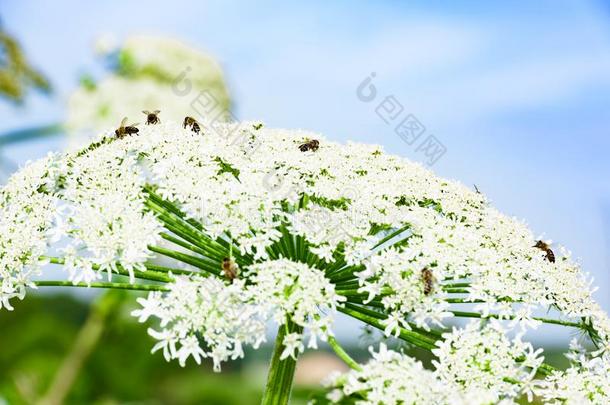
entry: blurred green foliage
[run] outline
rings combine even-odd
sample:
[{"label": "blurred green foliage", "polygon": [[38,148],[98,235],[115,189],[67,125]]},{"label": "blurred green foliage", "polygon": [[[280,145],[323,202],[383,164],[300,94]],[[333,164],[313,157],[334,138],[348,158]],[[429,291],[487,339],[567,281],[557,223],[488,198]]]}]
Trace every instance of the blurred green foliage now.
[{"label": "blurred green foliage", "polygon": [[51,89],[49,82],[40,72],[32,67],[27,60],[19,44],[14,37],[5,32],[0,25],[0,96],[4,97],[14,102],[18,103],[22,103],[29,87],[48,93]]},{"label": "blurred green foliage", "polygon": [[[134,298],[132,294],[118,312],[111,314],[99,342],[71,387],[66,403],[75,404],[230,404],[242,405],[258,404],[262,395],[270,347],[246,354],[248,363],[238,361],[224,364],[221,374],[212,373],[212,363],[206,362],[200,366],[191,361],[183,369],[175,362],[167,363],[160,352],[150,355],[154,342],[146,333],[147,325],[138,324],[128,313],[134,308]],[[29,404],[38,402],[46,392],[65,357],[73,347],[74,341],[89,314],[89,304],[68,295],[42,295],[30,294],[26,300],[16,303],[14,312],[0,311],[0,404],[4,400],[10,404]],[[315,390],[297,387],[294,391],[294,404],[305,404]]]}]

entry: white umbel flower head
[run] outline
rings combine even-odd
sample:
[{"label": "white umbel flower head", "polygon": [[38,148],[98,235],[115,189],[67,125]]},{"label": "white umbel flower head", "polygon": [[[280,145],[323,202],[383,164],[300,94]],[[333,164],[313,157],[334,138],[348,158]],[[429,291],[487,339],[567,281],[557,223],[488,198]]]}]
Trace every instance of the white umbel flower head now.
[{"label": "white umbel flower head", "polygon": [[[268,321],[285,328],[281,357],[288,361],[333,336],[333,321],[339,311],[405,341],[435,352],[437,359],[434,377],[462,397],[508,402],[536,393],[542,382],[534,377],[542,362],[539,351],[523,339],[526,331],[546,321],[585,331],[598,350],[587,355],[590,360],[547,380],[547,398],[563,398],[564,384],[573,374],[583,384],[569,395],[591,395],[590,389],[606,392],[592,364],[610,351],[610,320],[594,299],[590,280],[560,245],[540,244],[524,223],[495,211],[483,196],[455,182],[440,178],[419,165],[385,153],[378,146],[334,143],[315,133],[265,128],[261,122],[221,123],[200,120],[197,126],[163,120],[160,124],[140,126],[137,133],[106,132],[82,150],[47,157],[20,170],[0,192],[0,304],[7,308],[29,288],[42,284],[38,278],[45,262],[63,266],[68,281],[78,285],[115,286],[152,291],[134,314],[141,321],[156,321],[148,330],[166,359],[184,363],[211,358],[217,370],[224,361],[241,357],[246,346],[257,347],[263,342]],[[421,366],[383,349],[374,358],[406,373],[419,372]],[[448,332],[448,321],[458,317],[481,317],[485,327],[475,322]],[[398,398],[396,391],[383,392],[376,382],[370,398]],[[562,319],[548,319],[535,316],[551,307]],[[45,280],[46,285],[65,285],[65,281]],[[422,370],[423,385],[431,376]],[[333,399],[345,394],[334,390]]]},{"label": "white umbel flower head", "polygon": [[159,341],[152,351],[162,350],[167,360],[178,359],[183,367],[190,356],[198,363],[205,357],[213,360],[215,370],[219,371],[222,362],[243,357],[246,344],[255,348],[265,341],[265,319],[258,306],[253,304],[245,288],[243,281],[237,280],[228,285],[218,278],[193,276],[189,277],[178,277],[174,283],[170,284],[170,291],[163,295],[156,292],[150,293],[147,299],[139,299],[142,308],[132,312],[133,316],[138,317],[140,322],[145,322],[150,316],[158,319],[160,330],[150,329],[149,334]]}]

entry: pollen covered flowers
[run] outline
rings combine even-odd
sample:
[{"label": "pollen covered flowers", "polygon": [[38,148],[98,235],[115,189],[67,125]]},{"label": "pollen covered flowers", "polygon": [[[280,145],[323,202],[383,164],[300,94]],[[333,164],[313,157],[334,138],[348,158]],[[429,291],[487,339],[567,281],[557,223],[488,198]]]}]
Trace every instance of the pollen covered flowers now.
[{"label": "pollen covered flowers", "polygon": [[[349,364],[355,365],[337,345],[333,332],[335,315],[342,313],[381,331],[384,339],[394,337],[433,353],[435,370],[426,371],[418,361],[380,345],[372,360],[333,382],[331,401],[358,398],[357,403],[456,403],[507,403],[534,396],[556,402],[581,397],[596,403],[609,394],[604,378],[610,346],[610,320],[593,299],[591,283],[563,247],[538,240],[524,224],[493,209],[484,196],[455,182],[440,178],[419,165],[383,152],[379,146],[333,143],[314,133],[266,128],[261,122],[176,124],[165,120],[140,127],[138,133],[117,137],[111,128],[87,147],[64,154],[53,154],[18,171],[0,192],[0,306],[10,309],[13,298],[23,298],[28,287],[65,285],[105,287],[150,291],[132,315],[151,325],[147,332],[157,341],[152,349],[181,364],[210,358],[217,371],[222,362],[243,357],[246,347],[258,348],[265,340],[270,322],[280,329],[277,361],[292,362],[307,348],[316,349],[320,341],[329,343]],[[527,332],[545,322],[580,331],[595,348],[565,372],[554,370],[526,338]],[[49,266],[62,266],[67,281],[44,279]],[[457,318],[477,318],[465,326]],[[540,317],[551,308],[554,318]],[[568,389],[567,380],[578,384]]]}]

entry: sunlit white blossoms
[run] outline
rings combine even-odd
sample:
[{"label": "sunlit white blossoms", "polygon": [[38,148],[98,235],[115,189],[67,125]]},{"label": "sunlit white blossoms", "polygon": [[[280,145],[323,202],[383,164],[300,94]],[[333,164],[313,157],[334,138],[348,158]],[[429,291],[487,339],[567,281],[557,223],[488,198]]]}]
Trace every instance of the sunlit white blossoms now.
[{"label": "sunlit white blossoms", "polygon": [[49,154],[47,157],[31,164],[12,176],[11,181],[0,190],[0,306],[12,310],[10,300],[16,297],[22,299],[25,295],[25,287],[34,287],[30,278],[40,273],[42,265],[46,263],[46,259],[42,257],[46,252],[51,240],[50,235],[52,231],[57,208],[57,199],[40,191],[53,186],[57,181],[60,170],[57,155]]},{"label": "sunlit white blossoms", "polygon": [[143,195],[142,190],[145,180],[142,169],[138,165],[138,156],[133,153],[126,154],[112,149],[102,149],[95,155],[84,154],[68,161],[63,184],[55,194],[66,203],[58,217],[62,222],[58,230],[69,236],[68,246],[63,248],[68,259],[79,261],[83,269],[89,268],[83,261],[88,259],[110,275],[119,265],[128,272],[133,279],[133,270],[145,270],[143,264],[151,255],[147,247],[157,241],[161,227],[152,213],[142,211]]},{"label": "sunlit white blossoms", "polygon": [[[199,363],[198,352],[203,357],[212,357],[216,369],[220,369],[220,362],[243,357],[243,346],[248,345],[257,348],[265,339],[265,321],[272,319],[279,325],[286,325],[289,320],[301,328],[306,328],[310,336],[308,347],[317,349],[317,339],[326,340],[331,331],[332,317],[336,306],[346,299],[334,293],[334,285],[324,278],[323,272],[310,268],[303,264],[283,259],[257,264],[248,269],[252,275],[247,286],[242,279],[228,284],[217,278],[194,276],[190,278],[180,277],[170,285],[171,291],[165,295],[155,292],[150,293],[147,299],[137,299],[142,308],[132,312],[142,323],[152,316],[159,319],[161,331],[150,329],[149,334],[160,341],[152,351],[162,349],[167,360],[178,358],[182,366],[190,353]],[[305,350],[302,333],[292,332],[285,337],[282,358],[294,357]],[[193,347],[191,343],[194,336],[200,336],[205,350]],[[176,348],[179,343],[181,348]]]},{"label": "sunlit white blossoms", "polygon": [[[332,340],[335,315],[340,312],[426,350],[435,350],[434,377],[467,399],[480,396],[489,401],[511,401],[534,394],[553,400],[562,397],[564,381],[572,375],[578,377],[585,397],[592,383],[601,399],[608,387],[598,382],[594,359],[605,359],[610,348],[610,321],[592,297],[590,281],[564,249],[554,244],[555,262],[536,246],[537,239],[522,222],[497,212],[482,195],[454,182],[439,178],[419,165],[385,153],[378,146],[334,143],[309,132],[265,128],[260,122],[222,124],[201,121],[200,133],[163,119],[161,124],[141,126],[138,134],[118,139],[111,128],[82,150],[50,156],[19,171],[1,191],[0,275],[2,283],[2,306],[10,307],[12,298],[22,298],[26,287],[66,284],[62,281],[34,279],[45,262],[63,266],[68,280],[75,284],[152,291],[134,314],[142,321],[156,320],[149,332],[166,358],[183,363],[211,358],[217,370],[224,361],[242,357],[245,347],[257,347],[264,341],[269,320],[284,331],[277,358],[290,362],[307,348],[316,348],[319,341]],[[597,349],[587,355],[591,362],[559,374],[542,362],[541,353],[525,340],[526,332],[546,321],[583,332]],[[376,354],[402,365],[406,374],[421,367],[400,355]],[[483,318],[463,328],[448,329],[454,318]],[[228,259],[240,269],[237,278],[226,276],[221,266]],[[303,151],[298,146],[314,138],[319,141],[319,149]],[[551,308],[554,318],[537,317]]]},{"label": "sunlit white blossoms", "polygon": [[[346,298],[336,294],[334,284],[324,277],[324,272],[301,263],[296,263],[286,259],[281,259],[257,264],[250,268],[252,285],[248,290],[255,298],[260,307],[271,313],[275,322],[281,325],[290,320],[302,328],[306,328],[310,335],[307,347],[317,349],[317,338],[326,341],[331,332],[332,322],[332,315]],[[290,346],[293,350],[286,350],[282,357],[293,356],[304,350],[304,346],[293,333],[289,338],[292,342]]]},{"label": "sunlit white blossoms", "polygon": [[554,404],[605,404],[610,403],[610,357],[607,353],[598,357],[591,356],[574,340],[571,345],[571,351],[568,356],[572,366],[565,371],[554,371],[541,385],[539,394],[546,402]]},{"label": "sunlit white blossoms", "polygon": [[391,405],[403,404],[407,405],[422,404],[466,404],[462,400],[460,393],[453,391],[439,380],[433,372],[425,369],[421,362],[401,353],[387,349],[386,344],[381,344],[378,352],[371,350],[372,359],[359,370],[351,371],[343,375],[334,375],[329,377],[328,384],[332,390],[327,394],[326,399],[333,403],[354,403],[360,405],[376,405],[380,404]]},{"label": "sunlit white blossoms", "polygon": [[385,345],[381,344],[378,352],[371,351],[372,359],[358,370],[353,370],[345,374],[334,375],[329,378],[329,392],[325,398],[333,403],[339,403],[365,405],[395,404],[426,405],[469,405],[514,404],[519,394],[528,395],[531,401],[534,387],[532,380],[538,366],[542,360],[537,358],[538,352],[529,352],[530,347],[518,341],[509,342],[497,325],[479,330],[477,323],[472,323],[463,331],[454,331],[435,353],[440,357],[435,370],[428,370],[418,361],[402,353],[386,349]]},{"label": "sunlit white blossoms", "polygon": [[[381,302],[385,310],[392,315],[382,322],[386,325],[385,331],[386,335],[393,334],[397,336],[401,328],[411,329],[409,319],[413,320],[416,326],[428,330],[430,329],[430,324],[441,326],[444,318],[452,316],[448,311],[449,305],[444,299],[446,295],[443,291],[439,291],[435,294],[426,294],[426,288],[435,286],[427,286],[427,282],[423,278],[423,268],[430,272],[432,278],[442,278],[441,270],[426,268],[429,264],[428,259],[421,256],[419,246],[421,238],[411,238],[409,248],[403,249],[390,248],[370,258],[366,263],[366,270],[357,274],[361,286],[358,291],[366,292],[368,296],[366,302],[382,295]],[[428,281],[434,283],[433,279]]]},{"label": "sunlit white blossoms", "polygon": [[[154,291],[145,299],[137,299],[142,307],[132,313],[143,323],[150,317],[158,318],[161,331],[150,328],[148,333],[158,341],[152,351],[162,350],[166,360],[178,359],[182,366],[191,355],[198,364],[204,358],[208,357],[212,359],[216,370],[220,370],[220,362],[243,357],[245,344],[257,348],[265,339],[265,319],[257,306],[251,303],[250,297],[245,290],[243,281],[237,280],[228,286],[221,280],[215,278],[194,276],[190,278],[182,276],[177,278],[175,283],[170,284],[170,292],[164,295]],[[201,348],[200,339],[205,349]]]},{"label": "sunlit white blossoms", "polygon": [[532,381],[540,365],[544,359],[540,356],[542,349],[535,350],[530,343],[523,342],[519,336],[511,341],[502,327],[498,322],[492,321],[488,326],[481,328],[478,321],[470,322],[464,329],[457,329],[443,336],[443,340],[438,343],[438,348],[432,351],[438,359],[435,363],[437,373],[442,380],[449,384],[455,385],[456,390],[464,393],[466,397],[473,397],[475,392],[488,392],[493,394],[493,403],[506,399],[515,399],[524,394],[528,395],[531,401],[533,390]]}]

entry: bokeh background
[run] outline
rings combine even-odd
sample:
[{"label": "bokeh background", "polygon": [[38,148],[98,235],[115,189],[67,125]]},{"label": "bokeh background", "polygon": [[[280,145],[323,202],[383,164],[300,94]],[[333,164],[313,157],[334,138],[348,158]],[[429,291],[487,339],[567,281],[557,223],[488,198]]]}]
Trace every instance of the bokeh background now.
[{"label": "bokeh background", "polygon": [[[383,145],[386,150],[426,164],[430,161],[422,150],[405,142],[394,132],[395,122],[386,123],[375,111],[380,101],[389,96],[403,107],[401,117],[411,113],[427,129],[423,138],[433,134],[446,151],[432,166],[438,174],[478,187],[503,211],[526,220],[537,234],[569,248],[599,285],[597,299],[610,311],[610,157],[610,1],[427,2],[365,1],[254,2],[238,1],[121,1],[89,2],[61,0],[53,2],[9,1],[0,2],[2,28],[18,40],[29,62],[50,81],[52,93],[30,91],[21,104],[0,98],[0,168],[5,175],[29,160],[66,147],[71,141],[66,130],[55,130],[42,137],[15,142],[24,129],[66,122],[70,95],[90,76],[102,78],[109,73],[94,48],[100,37],[119,44],[134,34],[150,34],[180,40],[218,60],[231,100],[231,112],[239,119],[259,119],[274,127],[303,128],[321,133],[335,141],[352,140]],[[209,403],[257,403],[266,358],[264,351],[249,357],[250,361],[229,367],[226,376],[208,374],[209,367],[189,367],[185,370],[164,363],[161,355],[148,356],[149,343],[144,327],[126,320],[130,301],[121,298],[110,314],[98,313],[103,329],[64,399],[69,403],[197,403],[203,392]],[[79,332],[96,311],[88,304],[95,294],[66,295],[42,294],[18,304],[14,313],[0,312],[0,397],[8,403],[33,403],[44,395],[74,347]],[[316,372],[334,365],[332,357],[313,358],[311,371],[304,371],[300,387],[296,397],[304,400],[315,388]],[[354,325],[340,319],[339,338],[351,344],[356,355],[367,345]],[[371,74],[378,98],[368,103],[357,97],[357,87]],[[539,341],[551,348],[567,336],[540,331]],[[188,66],[175,65],[176,75]]]}]

